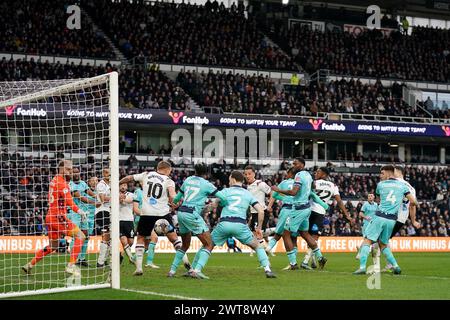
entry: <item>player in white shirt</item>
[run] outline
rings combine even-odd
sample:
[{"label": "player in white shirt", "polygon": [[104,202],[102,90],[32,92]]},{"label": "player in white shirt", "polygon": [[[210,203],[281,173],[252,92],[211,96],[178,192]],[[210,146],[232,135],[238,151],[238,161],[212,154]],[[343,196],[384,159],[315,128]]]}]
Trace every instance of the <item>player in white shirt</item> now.
[{"label": "player in white shirt", "polygon": [[[266,196],[271,196],[271,187],[267,185],[264,181],[255,179],[256,172],[252,166],[247,166],[244,170],[244,175],[246,180],[247,190],[255,197],[257,201],[261,204],[265,211],[262,229],[264,234],[266,230],[269,217],[269,213],[265,210],[267,209],[266,202]],[[255,228],[257,225],[258,215],[257,211],[251,206],[250,211],[251,216],[249,222],[249,227],[256,237]],[[264,245],[264,238],[258,239],[260,243]],[[250,254],[252,256],[253,254],[253,250]],[[265,240],[268,242],[268,239]]]},{"label": "player in white shirt", "polygon": [[173,244],[176,250],[181,246],[181,240],[179,240],[172,220],[170,203],[172,203],[173,199],[176,195],[174,182],[169,176],[172,170],[171,164],[165,161],[160,161],[157,166],[157,170],[152,172],[145,172],[138,174],[128,176],[120,180],[120,184],[124,183],[128,183],[132,181],[138,181],[142,187],[142,198],[143,196],[142,206],[140,209],[140,217],[137,228],[136,259],[136,270],[133,274],[137,276],[143,275],[142,265],[145,248],[145,238],[150,237],[157,220],[162,219],[168,220],[169,224],[166,235]]},{"label": "player in white shirt", "polygon": [[[330,206],[335,199],[337,201],[337,205],[344,214],[347,220],[351,221],[351,218],[339,194],[339,189],[329,178],[329,171],[327,167],[319,167],[314,174],[315,182],[314,180],[315,191],[319,198]],[[311,208],[311,214],[309,218],[309,228],[308,232],[317,242],[322,232],[323,228],[324,217],[327,211],[320,205],[312,200],[310,200]],[[309,247],[300,268],[307,269],[316,268],[317,264],[310,248]],[[309,261],[312,259],[311,268],[309,265]]]},{"label": "player in white shirt", "polygon": [[[134,264],[133,256],[131,251],[131,247],[133,244],[135,234],[134,229],[134,221],[133,206],[134,194],[128,191],[128,185],[125,183],[120,185],[120,191],[119,220],[119,226],[120,240],[124,250],[130,262]],[[123,254],[122,254],[120,259],[121,263],[123,259]]]},{"label": "player in white shirt", "polygon": [[[411,184],[404,179],[404,167],[397,165],[396,164],[394,172],[394,176],[397,180],[401,181],[408,187],[410,194],[414,197],[415,205],[411,206],[410,201],[406,198],[403,199],[403,203],[399,210],[397,220],[392,232],[391,238],[395,236],[404,225],[409,216],[411,216],[411,221],[414,221],[414,228],[420,228],[420,224],[415,220],[416,214],[416,209],[419,205],[417,201],[415,188],[410,185]],[[383,271],[388,271],[393,269],[392,265],[388,264]],[[380,264],[379,260],[379,256],[377,256],[378,261],[378,265]]]},{"label": "player in white shirt", "polygon": [[97,184],[96,189],[97,199],[101,205],[95,209],[95,213],[96,217],[95,219],[96,229],[100,229],[102,236],[102,241],[100,245],[100,251],[97,262],[97,267],[101,268],[105,266],[110,249],[110,170],[107,168],[102,169],[103,179]]}]

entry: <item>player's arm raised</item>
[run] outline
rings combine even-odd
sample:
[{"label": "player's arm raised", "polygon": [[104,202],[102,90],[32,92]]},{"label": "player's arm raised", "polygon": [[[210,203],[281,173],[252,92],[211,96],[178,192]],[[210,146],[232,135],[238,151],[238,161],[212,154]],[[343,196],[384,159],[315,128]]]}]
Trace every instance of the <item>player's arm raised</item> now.
[{"label": "player's arm raised", "polygon": [[119,181],[119,185],[122,184],[127,183],[127,184],[134,181],[138,181],[135,179],[135,175],[129,175],[127,176],[126,176]]}]

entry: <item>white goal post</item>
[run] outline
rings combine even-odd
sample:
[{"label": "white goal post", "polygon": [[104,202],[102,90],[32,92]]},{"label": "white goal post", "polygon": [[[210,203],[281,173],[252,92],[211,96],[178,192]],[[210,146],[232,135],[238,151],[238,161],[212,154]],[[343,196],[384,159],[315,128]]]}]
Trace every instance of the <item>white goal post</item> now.
[{"label": "white goal post", "polygon": [[[120,289],[119,197],[119,149],[118,72],[111,73],[84,79],[78,79],[0,82],[0,298],[102,288]],[[74,222],[84,233],[76,241],[62,230],[49,229],[48,210],[51,206],[52,180],[62,169],[57,165],[64,159],[73,162],[73,178],[64,171],[61,175],[70,187],[70,193],[76,205],[86,213],[86,219],[68,207],[65,211],[66,221],[58,211],[57,224],[70,228]],[[110,204],[99,204],[98,181],[107,182],[109,168]],[[103,240],[108,246],[103,267],[97,265],[99,247],[102,243],[102,237],[109,232],[111,241]],[[75,258],[77,273],[67,273],[69,258],[71,263]],[[109,219],[97,214],[102,206],[109,207]]]}]

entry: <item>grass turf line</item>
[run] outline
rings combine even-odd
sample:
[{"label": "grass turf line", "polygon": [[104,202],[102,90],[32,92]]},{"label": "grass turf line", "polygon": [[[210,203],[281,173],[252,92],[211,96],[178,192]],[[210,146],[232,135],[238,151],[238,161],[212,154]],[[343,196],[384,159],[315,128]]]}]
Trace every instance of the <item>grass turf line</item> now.
[{"label": "grass turf line", "polygon": [[[202,299],[269,299],[273,300],[296,299],[349,299],[353,300],[376,299],[450,299],[450,253],[397,253],[396,256],[403,272],[400,276],[381,274],[381,289],[368,290],[366,283],[369,276],[355,276],[351,274],[359,265],[353,253],[335,253],[326,255],[329,259],[324,271],[281,271],[288,264],[285,253],[278,253],[276,257],[270,257],[272,268],[279,278],[275,279],[266,279],[262,269],[257,269],[258,263],[257,259],[246,254],[213,254],[204,272],[212,278],[208,281],[181,277],[185,270],[181,265],[176,278],[166,278],[174,254],[155,254],[155,262],[161,269],[145,269],[143,277],[133,277],[134,266],[124,260],[121,269],[121,287],[132,291],[102,289],[24,297],[19,299],[147,299],[151,300],[166,299],[173,299],[177,296]],[[189,254],[189,259],[193,260],[193,254]],[[299,262],[303,256],[299,255]],[[383,267],[386,262],[382,260]],[[139,291],[151,293],[144,294]]]}]

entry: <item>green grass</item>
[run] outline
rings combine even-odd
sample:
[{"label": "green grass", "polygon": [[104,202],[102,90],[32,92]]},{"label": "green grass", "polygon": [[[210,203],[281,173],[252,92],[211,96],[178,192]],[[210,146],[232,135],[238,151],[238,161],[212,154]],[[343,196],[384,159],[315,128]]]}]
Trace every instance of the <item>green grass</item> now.
[{"label": "green grass", "polygon": [[[125,260],[122,266],[121,273],[121,288],[152,293],[148,294],[118,290],[103,289],[23,297],[19,299],[174,299],[173,295],[202,299],[342,299],[358,300],[363,299],[450,299],[450,253],[397,253],[396,256],[403,272],[400,276],[381,274],[381,289],[368,290],[366,283],[369,276],[354,276],[350,274],[359,266],[354,254],[336,253],[327,255],[328,261],[324,271],[281,271],[287,264],[286,255],[280,253],[275,257],[271,257],[272,266],[278,277],[277,279],[266,279],[263,271],[257,268],[258,264],[256,256],[251,257],[247,254],[213,254],[204,272],[212,278],[208,281],[181,277],[185,270],[180,266],[177,278],[167,278],[166,274],[174,254],[156,254],[155,261],[162,269],[145,269],[143,277],[132,277],[134,267]],[[193,254],[189,254],[190,259],[193,260]],[[54,276],[61,277],[57,271]],[[171,295],[166,297],[161,295]]]}]

